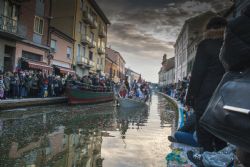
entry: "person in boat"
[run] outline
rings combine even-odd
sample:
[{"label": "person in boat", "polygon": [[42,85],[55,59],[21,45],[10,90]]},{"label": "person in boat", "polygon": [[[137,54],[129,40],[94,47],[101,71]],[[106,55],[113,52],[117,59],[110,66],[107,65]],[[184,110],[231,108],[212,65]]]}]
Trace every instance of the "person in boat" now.
[{"label": "person in boat", "polygon": [[128,77],[126,76],[125,80],[125,84],[128,94],[130,91],[130,86],[128,81]]},{"label": "person in boat", "polygon": [[127,94],[128,91],[126,86],[125,83],[122,83],[121,87],[120,88],[119,93],[120,97],[125,98],[126,98]]},{"label": "person in boat", "polygon": [[101,91],[105,91],[106,84],[105,83],[105,79],[104,78],[100,78],[100,82],[99,83]]}]

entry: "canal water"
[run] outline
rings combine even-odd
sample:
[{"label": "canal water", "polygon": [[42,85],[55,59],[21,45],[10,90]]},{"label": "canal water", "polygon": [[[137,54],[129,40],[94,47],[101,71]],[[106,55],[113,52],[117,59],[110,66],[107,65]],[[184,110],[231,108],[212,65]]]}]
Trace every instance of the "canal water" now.
[{"label": "canal water", "polygon": [[150,105],[146,108],[130,109],[120,109],[113,106],[113,103],[109,103],[90,106],[70,106],[64,105],[44,107],[39,107],[3,112],[0,113],[0,166],[3,167],[96,167],[166,167],[165,155],[170,152],[170,144],[166,138],[174,130],[176,121],[175,112],[173,108],[163,96],[153,95]]}]

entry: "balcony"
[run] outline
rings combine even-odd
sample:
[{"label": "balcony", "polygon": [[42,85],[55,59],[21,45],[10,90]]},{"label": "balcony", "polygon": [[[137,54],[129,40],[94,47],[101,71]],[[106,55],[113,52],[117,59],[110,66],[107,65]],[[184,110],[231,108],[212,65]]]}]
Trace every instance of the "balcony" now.
[{"label": "balcony", "polygon": [[88,64],[90,67],[94,67],[95,63],[93,62],[95,61],[89,60]]},{"label": "balcony", "polygon": [[90,48],[95,48],[96,47],[96,43],[97,42],[94,41],[90,42],[89,47]]},{"label": "balcony", "polygon": [[0,15],[0,35],[13,39],[17,40],[25,38],[20,34],[18,32],[18,24],[17,20],[14,19],[6,16]]},{"label": "balcony", "polygon": [[98,26],[98,24],[96,20],[92,20],[94,21],[90,24],[90,28],[92,29],[96,29]]},{"label": "balcony", "polygon": [[83,67],[90,68],[92,68],[94,66],[94,62],[85,57],[78,57],[77,60],[77,64]]},{"label": "balcony", "polygon": [[100,27],[99,32],[99,37],[104,38],[106,37],[106,32],[104,28],[105,27]]},{"label": "balcony", "polygon": [[83,16],[83,21],[87,24],[88,24],[92,25],[93,23],[93,18],[90,13],[86,12],[88,11],[83,11],[83,13],[82,18]]},{"label": "balcony", "polygon": [[102,70],[102,66],[99,64],[98,63],[96,67],[97,71],[101,71]]},{"label": "balcony", "polygon": [[84,57],[78,56],[77,59],[77,64],[81,66],[88,63],[87,59]]},{"label": "balcony", "polygon": [[88,45],[92,42],[91,41],[90,37],[86,34],[82,34],[81,37],[81,43],[84,45]]},{"label": "balcony", "polygon": [[99,47],[97,51],[98,51],[98,54],[103,55],[101,54],[105,54],[105,49],[103,47]]},{"label": "balcony", "polygon": [[6,32],[16,34],[17,32],[17,21],[11,18],[4,16],[0,16],[0,30]]}]

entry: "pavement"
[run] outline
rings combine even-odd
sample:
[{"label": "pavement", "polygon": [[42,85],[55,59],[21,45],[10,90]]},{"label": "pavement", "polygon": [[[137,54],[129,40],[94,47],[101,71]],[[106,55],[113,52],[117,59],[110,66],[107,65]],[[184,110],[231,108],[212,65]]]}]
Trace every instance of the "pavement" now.
[{"label": "pavement", "polygon": [[12,109],[22,107],[35,106],[42,105],[57,104],[62,103],[66,103],[67,101],[67,97],[54,97],[50,98],[31,98],[19,99],[15,99],[1,100],[0,103],[0,111],[3,110],[8,109]]}]

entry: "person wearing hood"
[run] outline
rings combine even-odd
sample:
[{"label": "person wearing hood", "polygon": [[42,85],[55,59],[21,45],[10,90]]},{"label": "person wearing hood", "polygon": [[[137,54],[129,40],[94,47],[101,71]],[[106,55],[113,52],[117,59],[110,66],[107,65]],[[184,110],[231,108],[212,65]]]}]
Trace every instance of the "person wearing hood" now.
[{"label": "person wearing hood", "polygon": [[199,145],[206,151],[213,151],[220,150],[226,146],[226,142],[219,139],[203,128],[199,123],[199,121],[203,114],[216,88],[220,82],[225,72],[222,64],[219,59],[219,55],[221,47],[223,43],[223,38],[224,32],[227,22],[224,18],[220,17],[211,18],[206,27],[206,31],[203,40],[199,43],[192,72],[189,86],[186,98],[186,105],[193,107],[196,114],[196,129],[198,141]]},{"label": "person wearing hood", "polygon": [[[225,67],[226,71],[235,72],[240,72],[245,71],[245,70],[250,68],[250,5],[249,5],[242,11],[242,15],[233,20],[229,22],[225,32],[225,38],[222,49],[221,50],[220,58],[224,67]],[[242,165],[246,166],[250,166],[250,150],[246,150],[246,148],[237,147],[237,157],[235,166],[239,166]],[[238,144],[236,143],[231,143],[234,144]]]}]

